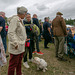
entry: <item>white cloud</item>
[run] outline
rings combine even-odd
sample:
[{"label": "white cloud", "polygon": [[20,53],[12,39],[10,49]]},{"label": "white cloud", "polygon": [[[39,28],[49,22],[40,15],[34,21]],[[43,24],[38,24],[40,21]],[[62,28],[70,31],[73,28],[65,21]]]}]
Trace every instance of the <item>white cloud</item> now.
[{"label": "white cloud", "polygon": [[27,11],[33,15],[35,12],[38,16],[38,18],[42,19],[47,16],[49,16],[52,20],[54,18],[57,11],[59,11],[63,13],[64,15],[63,14],[64,18],[75,18],[75,14],[73,13],[75,13],[75,9],[74,4],[75,6],[75,0],[0,0],[0,11],[4,11],[5,12],[7,17],[11,16],[15,14],[16,14],[17,11],[16,10],[17,7],[22,6],[24,6],[29,10]]}]

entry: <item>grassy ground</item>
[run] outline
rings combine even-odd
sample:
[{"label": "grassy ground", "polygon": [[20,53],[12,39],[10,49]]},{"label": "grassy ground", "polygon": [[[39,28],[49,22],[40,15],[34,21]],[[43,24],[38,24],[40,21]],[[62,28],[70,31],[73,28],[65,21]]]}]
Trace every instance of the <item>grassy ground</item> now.
[{"label": "grassy ground", "polygon": [[[52,44],[48,44],[50,48],[48,49],[44,49],[43,42],[44,41],[40,42],[40,50],[45,54],[41,56],[40,55],[34,54],[33,57],[37,56],[41,58],[45,59],[48,64],[48,68],[47,66],[48,70],[48,71],[45,72],[45,73],[40,70],[41,71],[37,71],[36,69],[36,65],[32,63],[27,63],[31,66],[30,67],[29,69],[26,69],[22,64],[22,73],[25,75],[75,75],[75,58],[70,59],[68,56],[64,56],[70,61],[62,62],[64,61],[58,61],[56,57],[55,59],[55,52],[54,45]],[[8,67],[8,62],[7,65],[3,67],[2,68],[1,75],[7,75]],[[6,59],[9,60],[9,58]]]}]

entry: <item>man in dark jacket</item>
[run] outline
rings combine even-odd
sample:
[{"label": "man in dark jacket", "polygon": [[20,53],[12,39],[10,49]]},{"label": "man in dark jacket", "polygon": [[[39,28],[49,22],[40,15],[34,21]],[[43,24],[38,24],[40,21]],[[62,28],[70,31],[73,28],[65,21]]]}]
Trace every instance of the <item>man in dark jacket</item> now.
[{"label": "man in dark jacket", "polygon": [[57,12],[56,17],[52,22],[52,25],[53,33],[55,37],[55,44],[56,54],[56,58],[57,56],[59,60],[67,61],[65,60],[67,59],[64,59],[63,55],[64,57],[63,53],[64,55],[64,45],[65,37],[67,34],[65,21],[64,21],[63,17],[60,16],[64,15],[60,12]]},{"label": "man in dark jacket", "polygon": [[[40,51],[39,46],[39,37],[36,36],[36,40],[35,44],[36,42],[36,47],[37,51],[33,51],[33,54],[36,53],[39,55],[43,55],[44,54]],[[33,23],[37,25],[39,28],[39,22],[37,18],[37,16],[38,15],[34,14],[32,20],[33,18]]]},{"label": "man in dark jacket", "polygon": [[3,43],[5,51],[6,53],[6,46],[7,48],[6,43],[6,36],[5,23],[5,19],[4,19],[5,17],[5,13],[4,12],[0,12],[0,33]]},{"label": "man in dark jacket", "polygon": [[44,19],[45,21],[43,25],[43,36],[45,40],[44,41],[44,48],[50,48],[46,46],[48,45],[46,44],[50,43],[51,38],[50,25],[48,17],[45,17]]},{"label": "man in dark jacket", "polygon": [[39,28],[39,22],[37,18],[37,16],[38,15],[34,14],[32,20],[33,18],[33,23],[37,25]]},{"label": "man in dark jacket", "polygon": [[40,31],[39,40],[41,43],[41,39],[42,29],[42,21],[39,26]]}]

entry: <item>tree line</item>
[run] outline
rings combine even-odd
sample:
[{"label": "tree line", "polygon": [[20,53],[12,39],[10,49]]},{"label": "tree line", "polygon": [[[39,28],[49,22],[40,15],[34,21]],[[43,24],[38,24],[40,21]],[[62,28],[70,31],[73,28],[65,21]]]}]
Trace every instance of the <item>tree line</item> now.
[{"label": "tree line", "polygon": [[[75,27],[75,19],[70,19],[72,18],[68,19],[64,19],[67,25],[74,25]],[[5,17],[5,20],[7,24],[7,17]],[[39,21],[40,22],[42,22],[41,18]]]},{"label": "tree line", "polygon": [[75,19],[70,19],[72,18],[68,19],[65,19],[66,24],[73,25],[75,25]]}]

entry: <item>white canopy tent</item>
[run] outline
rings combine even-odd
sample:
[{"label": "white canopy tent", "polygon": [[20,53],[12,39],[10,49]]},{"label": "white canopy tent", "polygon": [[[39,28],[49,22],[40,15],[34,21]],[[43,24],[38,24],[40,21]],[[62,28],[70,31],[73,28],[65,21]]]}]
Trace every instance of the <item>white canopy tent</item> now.
[{"label": "white canopy tent", "polygon": [[71,25],[66,25],[67,29],[69,26],[70,28],[75,26]]}]

